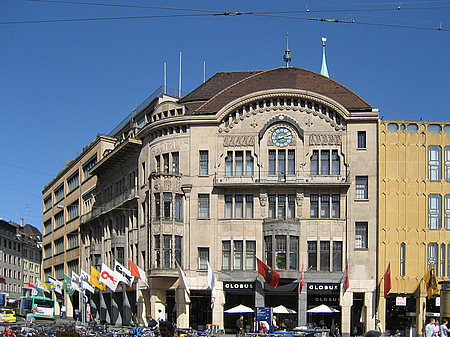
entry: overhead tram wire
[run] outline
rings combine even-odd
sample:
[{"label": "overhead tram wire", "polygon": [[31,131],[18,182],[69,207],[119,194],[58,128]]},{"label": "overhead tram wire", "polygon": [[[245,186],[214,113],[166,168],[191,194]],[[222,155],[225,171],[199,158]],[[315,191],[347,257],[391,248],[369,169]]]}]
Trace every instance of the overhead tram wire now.
[{"label": "overhead tram wire", "polygon": [[444,29],[441,25],[437,28],[429,27],[418,26],[414,26],[395,24],[390,24],[371,22],[365,22],[354,20],[348,20],[334,19],[322,18],[302,17],[281,15],[263,14],[259,14],[253,13],[253,15],[258,16],[271,17],[291,19],[304,20],[324,22],[333,23],[341,23],[363,25],[379,26],[386,27],[397,28],[416,29],[420,30],[441,31],[450,31],[450,29]]}]

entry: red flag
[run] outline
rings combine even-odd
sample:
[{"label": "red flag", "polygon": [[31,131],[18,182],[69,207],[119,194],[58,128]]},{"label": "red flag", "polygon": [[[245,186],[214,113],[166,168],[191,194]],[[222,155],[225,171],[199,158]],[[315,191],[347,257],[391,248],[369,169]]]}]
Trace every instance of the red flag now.
[{"label": "red flag", "polygon": [[301,282],[299,286],[299,294],[301,294],[303,286],[305,285],[304,276],[304,265],[302,264],[301,278]]},{"label": "red flag", "polygon": [[271,287],[276,288],[278,284],[279,280],[279,275],[276,271],[260,260],[261,259],[255,258],[257,259],[258,267],[258,273],[262,275],[264,277],[266,284],[270,285]]},{"label": "red flag", "polygon": [[391,280],[390,267],[390,263],[389,261],[388,267],[385,273],[383,279],[384,277],[384,297],[386,298],[388,294],[391,289]]},{"label": "red flag", "polygon": [[348,263],[347,261],[346,268],[344,278],[344,279],[343,293],[347,292],[346,291],[349,287],[349,276]]}]

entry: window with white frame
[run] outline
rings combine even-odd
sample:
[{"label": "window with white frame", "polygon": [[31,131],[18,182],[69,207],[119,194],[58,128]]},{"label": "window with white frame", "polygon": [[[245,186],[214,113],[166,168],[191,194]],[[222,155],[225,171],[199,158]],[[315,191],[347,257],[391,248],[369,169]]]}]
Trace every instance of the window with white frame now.
[{"label": "window with white frame", "polygon": [[445,167],[444,169],[445,179],[446,181],[450,181],[450,146],[445,146],[444,151],[444,163]]},{"label": "window with white frame", "polygon": [[358,199],[364,199],[362,200],[368,199],[368,176],[357,176],[355,177],[356,183],[355,198]]},{"label": "window with white frame", "polygon": [[222,241],[222,269],[225,270],[230,270],[231,268],[231,241],[229,240],[224,240],[226,241]]},{"label": "window with white frame", "polygon": [[402,242],[400,246],[400,276],[403,277],[405,276],[406,266],[406,244]]},{"label": "window with white frame", "polygon": [[203,175],[205,176],[209,174],[209,152],[206,150],[200,150],[199,153],[199,175]]},{"label": "window with white frame", "polygon": [[198,247],[198,269],[201,270],[208,270],[207,263],[209,260],[209,248],[207,247]]},{"label": "window with white frame", "polygon": [[442,199],[441,195],[437,194],[430,194],[428,197],[428,228],[432,230],[437,230],[441,228],[441,212],[442,206],[441,208]]},{"label": "window with white frame", "polygon": [[367,249],[368,247],[368,223],[366,222],[356,222],[355,225],[355,248],[358,249]]},{"label": "window with white frame", "polygon": [[96,154],[91,158],[89,159],[87,163],[83,165],[83,172],[84,180],[86,180],[91,177],[90,169],[96,165],[97,163],[97,154]]},{"label": "window with white frame", "polygon": [[450,230],[450,194],[444,196],[444,227],[446,230]]},{"label": "window with white frame", "polygon": [[439,146],[429,146],[428,149],[428,177],[430,181],[437,181],[441,180],[441,147]]},{"label": "window with white frame", "polygon": [[427,249],[427,271],[433,264],[434,270],[436,275],[438,275],[438,245],[439,244],[431,242],[433,243],[429,243]]},{"label": "window with white frame", "polygon": [[210,198],[209,194],[199,194],[198,197],[198,217],[201,219],[208,219],[210,216]]}]

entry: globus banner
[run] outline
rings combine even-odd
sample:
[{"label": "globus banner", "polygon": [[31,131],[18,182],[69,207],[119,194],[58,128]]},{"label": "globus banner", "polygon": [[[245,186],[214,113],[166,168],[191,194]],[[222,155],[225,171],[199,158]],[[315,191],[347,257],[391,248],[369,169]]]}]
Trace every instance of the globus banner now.
[{"label": "globus banner", "polygon": [[253,290],[254,290],[254,283],[252,282],[240,282],[224,281],[223,284],[223,290],[230,291]]}]

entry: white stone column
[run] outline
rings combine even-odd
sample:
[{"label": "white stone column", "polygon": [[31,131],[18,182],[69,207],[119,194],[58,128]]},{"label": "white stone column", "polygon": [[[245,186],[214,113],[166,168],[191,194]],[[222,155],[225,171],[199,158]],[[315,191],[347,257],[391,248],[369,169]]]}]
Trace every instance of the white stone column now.
[{"label": "white stone column", "polygon": [[189,296],[185,290],[184,288],[177,288],[175,292],[175,297],[177,317],[177,327],[182,328],[188,328],[190,327],[189,316],[189,308],[190,300]]}]

